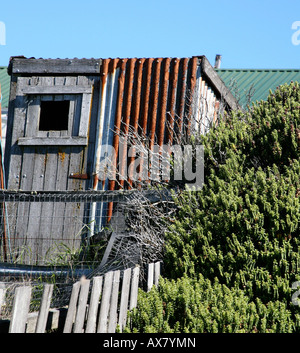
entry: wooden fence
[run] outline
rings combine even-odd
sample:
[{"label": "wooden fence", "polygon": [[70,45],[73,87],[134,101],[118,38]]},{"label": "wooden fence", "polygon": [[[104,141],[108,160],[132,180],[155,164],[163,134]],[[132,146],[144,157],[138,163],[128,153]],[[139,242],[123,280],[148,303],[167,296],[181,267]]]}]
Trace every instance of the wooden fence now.
[{"label": "wooden fence", "polygon": [[[83,277],[80,280],[73,284],[68,305],[64,312],[63,325],[60,324],[63,333],[115,333],[118,326],[121,333],[125,326],[128,311],[136,307],[138,294],[140,269],[137,265],[135,268],[129,268],[123,271],[111,271],[102,276],[96,276],[91,279]],[[40,307],[38,312],[29,313],[30,304],[32,295],[32,287],[28,285],[19,286],[15,289],[12,312],[9,323],[8,333],[42,333],[47,332],[47,328],[53,330],[58,329],[59,324],[62,320],[63,313],[63,309],[50,309],[50,305],[53,292],[53,284],[44,284]],[[158,284],[160,273],[160,262],[148,264],[147,290],[149,291],[153,286]],[[3,283],[0,283],[0,316],[2,306],[5,302],[5,287]]]}]

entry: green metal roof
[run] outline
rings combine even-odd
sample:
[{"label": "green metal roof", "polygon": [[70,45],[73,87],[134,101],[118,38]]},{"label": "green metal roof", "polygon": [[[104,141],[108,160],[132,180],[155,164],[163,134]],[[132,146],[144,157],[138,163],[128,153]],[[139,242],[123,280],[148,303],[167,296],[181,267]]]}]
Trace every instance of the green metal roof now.
[{"label": "green metal roof", "polygon": [[9,97],[10,87],[10,77],[7,72],[7,67],[0,66],[0,80],[1,88],[2,100],[1,104],[2,108],[8,108]]},{"label": "green metal roof", "polygon": [[[229,89],[239,102],[242,107],[250,103],[262,100],[266,100],[269,94],[270,88],[273,92],[279,85],[293,81],[298,81],[300,84],[300,70],[288,69],[216,69],[216,71]],[[252,92],[251,99],[247,98],[247,93]]]}]

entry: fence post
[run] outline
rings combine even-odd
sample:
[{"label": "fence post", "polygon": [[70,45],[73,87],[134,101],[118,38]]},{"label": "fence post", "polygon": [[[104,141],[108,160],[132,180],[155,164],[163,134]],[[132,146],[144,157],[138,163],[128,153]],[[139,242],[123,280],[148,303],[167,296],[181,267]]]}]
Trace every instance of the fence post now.
[{"label": "fence post", "polygon": [[13,304],[12,317],[10,323],[9,329],[9,333],[25,333],[26,324],[30,305],[32,287],[28,286],[23,286],[21,287],[17,287],[15,291],[14,303]]},{"label": "fence post", "polygon": [[49,310],[53,291],[53,284],[45,284],[44,286],[42,299],[37,321],[35,332],[36,333],[44,333],[46,328]]},{"label": "fence post", "polygon": [[110,301],[111,295],[112,286],[113,272],[111,271],[105,274],[103,292],[101,302],[100,313],[97,331],[97,333],[106,333],[107,331],[107,322],[110,305]]},{"label": "fence post", "polygon": [[131,268],[129,268],[124,271],[123,276],[122,290],[121,297],[120,307],[119,316],[119,324],[120,330],[122,333],[122,329],[126,326],[127,313],[128,307],[129,291],[130,285],[131,272]]},{"label": "fence post", "polygon": [[95,333],[96,329],[96,322],[100,296],[102,287],[103,277],[101,276],[97,276],[93,278],[93,283],[90,301],[89,306],[88,317],[86,327],[86,333]]}]

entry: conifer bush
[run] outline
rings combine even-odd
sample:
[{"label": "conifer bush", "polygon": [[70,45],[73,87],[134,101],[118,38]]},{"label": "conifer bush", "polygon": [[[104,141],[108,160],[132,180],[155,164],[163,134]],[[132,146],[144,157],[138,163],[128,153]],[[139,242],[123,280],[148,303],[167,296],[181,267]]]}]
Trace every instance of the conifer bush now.
[{"label": "conifer bush", "polygon": [[205,184],[202,190],[195,192],[191,191],[183,193],[176,198],[179,210],[167,236],[165,262],[170,276],[174,278],[184,275],[194,276],[200,273],[212,280],[216,277],[222,283],[242,289],[252,298],[259,298],[264,302],[278,300],[288,303],[291,299],[291,283],[300,279],[300,229],[299,225],[300,213],[300,165],[299,161],[300,143],[300,88],[298,82],[279,87],[275,92],[270,94],[267,100],[256,104],[250,113],[235,112],[202,138],[205,149]]},{"label": "conifer bush", "polygon": [[281,86],[264,101],[256,103],[249,112],[234,112],[224,119],[206,135],[201,137],[205,150],[205,185],[200,191],[187,190],[174,197],[178,210],[170,225],[165,240],[164,277],[158,289],[140,295],[138,308],[132,315],[131,330],[185,332],[299,332],[299,307],[292,304],[292,283],[300,280],[300,161],[300,84],[292,83]]},{"label": "conifer bush", "polygon": [[230,288],[216,280],[212,281],[199,274],[198,278],[190,278],[186,276],[175,280],[161,279],[158,288],[154,287],[147,293],[140,290],[137,307],[129,313],[129,319],[125,332],[154,333],[257,333],[261,332],[276,333],[284,332],[289,333],[294,332],[297,325],[292,319],[292,315],[284,303],[279,301],[263,304],[259,298],[252,301],[245,295],[244,291],[236,288]]}]

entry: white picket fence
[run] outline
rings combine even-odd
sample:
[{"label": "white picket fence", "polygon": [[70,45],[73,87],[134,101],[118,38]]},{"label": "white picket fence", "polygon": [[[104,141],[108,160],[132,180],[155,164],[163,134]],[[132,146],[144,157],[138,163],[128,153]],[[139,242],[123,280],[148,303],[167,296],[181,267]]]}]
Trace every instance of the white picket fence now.
[{"label": "white picket fence", "polygon": [[[91,279],[82,278],[73,284],[63,328],[63,333],[114,333],[118,326],[121,333],[126,324],[127,314],[128,310],[135,308],[137,304],[140,270],[138,266],[122,271],[122,277],[120,271],[111,271],[102,276],[96,276]],[[9,325],[9,333],[45,333],[50,311],[52,316],[59,315],[59,310],[55,309],[50,309],[50,305],[53,292],[53,284],[43,284],[43,291],[39,311],[35,313],[29,313],[30,304],[32,295],[32,287],[28,285],[20,286],[16,287],[14,297],[12,312]],[[160,262],[148,264],[147,290],[149,291],[153,285],[157,285],[160,277]],[[1,308],[5,301],[5,287],[3,283],[0,283],[0,316],[1,314]],[[57,328],[58,317],[55,321],[52,317],[52,329]]]}]

